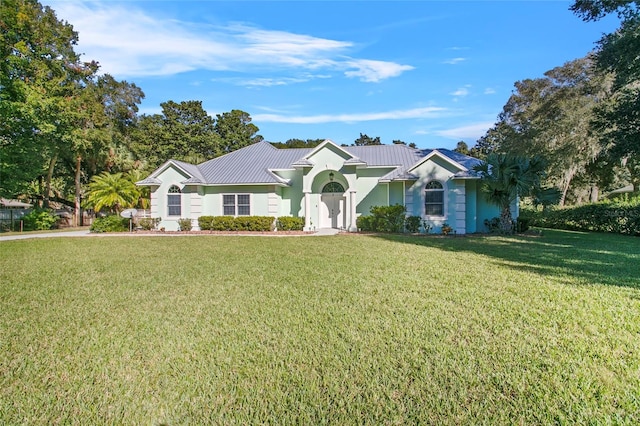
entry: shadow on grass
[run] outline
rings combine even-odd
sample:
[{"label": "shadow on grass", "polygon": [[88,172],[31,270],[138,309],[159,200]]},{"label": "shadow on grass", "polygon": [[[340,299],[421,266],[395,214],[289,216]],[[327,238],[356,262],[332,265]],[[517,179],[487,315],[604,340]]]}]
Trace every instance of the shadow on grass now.
[{"label": "shadow on grass", "polygon": [[468,252],[487,256],[493,259],[501,266],[521,271],[525,270],[540,274],[569,278],[572,284],[599,284],[640,289],[640,238],[619,235],[552,230],[544,230],[540,236],[512,236],[476,235],[449,237],[430,235],[425,236],[393,235],[379,234],[375,237],[398,242],[436,248],[453,252]]}]

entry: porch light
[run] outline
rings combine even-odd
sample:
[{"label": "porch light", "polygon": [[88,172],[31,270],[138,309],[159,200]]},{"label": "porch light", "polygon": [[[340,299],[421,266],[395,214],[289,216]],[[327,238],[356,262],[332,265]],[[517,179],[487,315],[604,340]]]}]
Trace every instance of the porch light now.
[{"label": "porch light", "polygon": [[330,171],[329,176],[330,181],[333,181],[334,179],[334,174],[335,173],[331,172]]}]

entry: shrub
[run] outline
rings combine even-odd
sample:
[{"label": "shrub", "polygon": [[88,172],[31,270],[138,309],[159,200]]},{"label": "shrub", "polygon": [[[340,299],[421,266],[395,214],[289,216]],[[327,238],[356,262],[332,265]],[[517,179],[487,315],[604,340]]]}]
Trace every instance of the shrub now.
[{"label": "shrub", "polygon": [[191,231],[192,227],[192,223],[191,219],[186,218],[182,218],[178,220],[179,229],[180,231],[184,231],[186,232]]},{"label": "shrub", "polygon": [[530,226],[530,219],[531,218],[519,216],[521,217],[518,217],[515,225],[516,227],[516,232],[519,233],[523,233],[529,230]]},{"label": "shrub", "polygon": [[356,225],[359,230],[365,232],[369,232],[373,231],[373,217],[371,216],[359,216],[356,220]]},{"label": "shrub", "polygon": [[543,211],[532,209],[523,209],[524,216],[530,221],[530,225],[550,228],[583,231],[606,232],[640,236],[640,199],[630,201],[607,201],[577,206],[549,209]]},{"label": "shrub", "polygon": [[47,230],[52,229],[57,221],[56,217],[53,213],[48,210],[40,209],[35,209],[23,216],[24,226],[24,230]]},{"label": "shrub", "polygon": [[408,233],[417,233],[419,232],[422,221],[421,217],[417,216],[410,216],[405,219],[405,227]]},{"label": "shrub", "polygon": [[160,222],[162,218],[141,218],[143,219],[139,219],[138,224],[143,230],[152,230],[156,228]]},{"label": "shrub", "polygon": [[284,216],[277,218],[277,229],[280,231],[300,231],[304,229],[304,225],[305,217],[299,217]]},{"label": "shrub", "polygon": [[213,229],[212,228],[212,223],[214,219],[214,216],[199,216],[198,221],[200,229],[204,231]]},{"label": "shrub", "polygon": [[492,217],[494,218],[484,220],[484,224],[487,229],[488,233],[501,233],[500,218],[498,217]]},{"label": "shrub", "polygon": [[233,216],[213,216],[211,222],[211,230],[218,231],[232,231],[236,230]]},{"label": "shrub", "polygon": [[95,219],[90,227],[90,231],[98,233],[105,232],[124,232],[128,231],[129,227],[129,219],[123,218],[117,215],[110,215],[112,216],[100,217]]},{"label": "shrub", "polygon": [[260,232],[273,231],[275,225],[273,217],[269,216],[239,216],[234,219],[235,225],[235,229],[239,231],[255,231]]},{"label": "shrub", "polygon": [[362,231],[393,233],[404,232],[405,228],[405,218],[406,208],[401,205],[397,204],[392,206],[374,206],[370,208],[370,216],[361,216],[357,218],[356,223],[357,227]]},{"label": "shrub", "polygon": [[452,232],[453,232],[453,229],[449,224],[445,223],[441,226],[441,230],[442,234],[447,235]]}]

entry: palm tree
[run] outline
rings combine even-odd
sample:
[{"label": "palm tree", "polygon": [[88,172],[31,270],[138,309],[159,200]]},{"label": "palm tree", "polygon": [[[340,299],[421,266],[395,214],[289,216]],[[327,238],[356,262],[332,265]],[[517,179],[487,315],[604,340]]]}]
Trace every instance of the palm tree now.
[{"label": "palm tree", "polygon": [[474,167],[481,177],[481,191],[486,195],[487,201],[498,206],[500,210],[500,228],[503,233],[509,234],[513,232],[514,225],[511,210],[511,204],[520,196],[534,195],[541,192],[541,181],[544,175],[546,164],[542,157],[537,156],[530,158],[505,154],[489,154],[484,162]]},{"label": "palm tree", "polygon": [[139,196],[139,190],[131,180],[124,177],[122,173],[111,174],[107,172],[103,172],[102,174],[94,176],[89,184],[89,189],[88,202],[93,205],[95,211],[99,211],[104,207],[119,214],[122,208],[128,208],[133,206],[137,203]]}]

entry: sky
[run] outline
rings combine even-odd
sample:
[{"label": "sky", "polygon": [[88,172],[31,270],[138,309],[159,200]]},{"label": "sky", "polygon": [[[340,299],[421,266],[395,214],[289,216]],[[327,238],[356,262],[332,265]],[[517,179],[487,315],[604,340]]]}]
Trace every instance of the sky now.
[{"label": "sky", "polygon": [[603,34],[614,31],[620,22],[613,16],[597,22],[584,22],[569,10],[571,1],[155,1],[65,1],[41,0],[41,4],[52,7],[58,18],[72,24],[80,39],[76,49],[85,61],[95,60],[101,64],[100,71],[137,85],[146,95],[140,106],[140,114],[161,114],[161,102],[199,100],[210,116],[238,109],[248,113],[266,141],[283,142],[289,139],[330,139],[339,144],[352,144],[362,133],[390,145],[394,139],[416,144],[420,148],[454,148],[459,140],[471,146],[494,124],[517,81],[543,77],[545,72],[592,51]]}]

